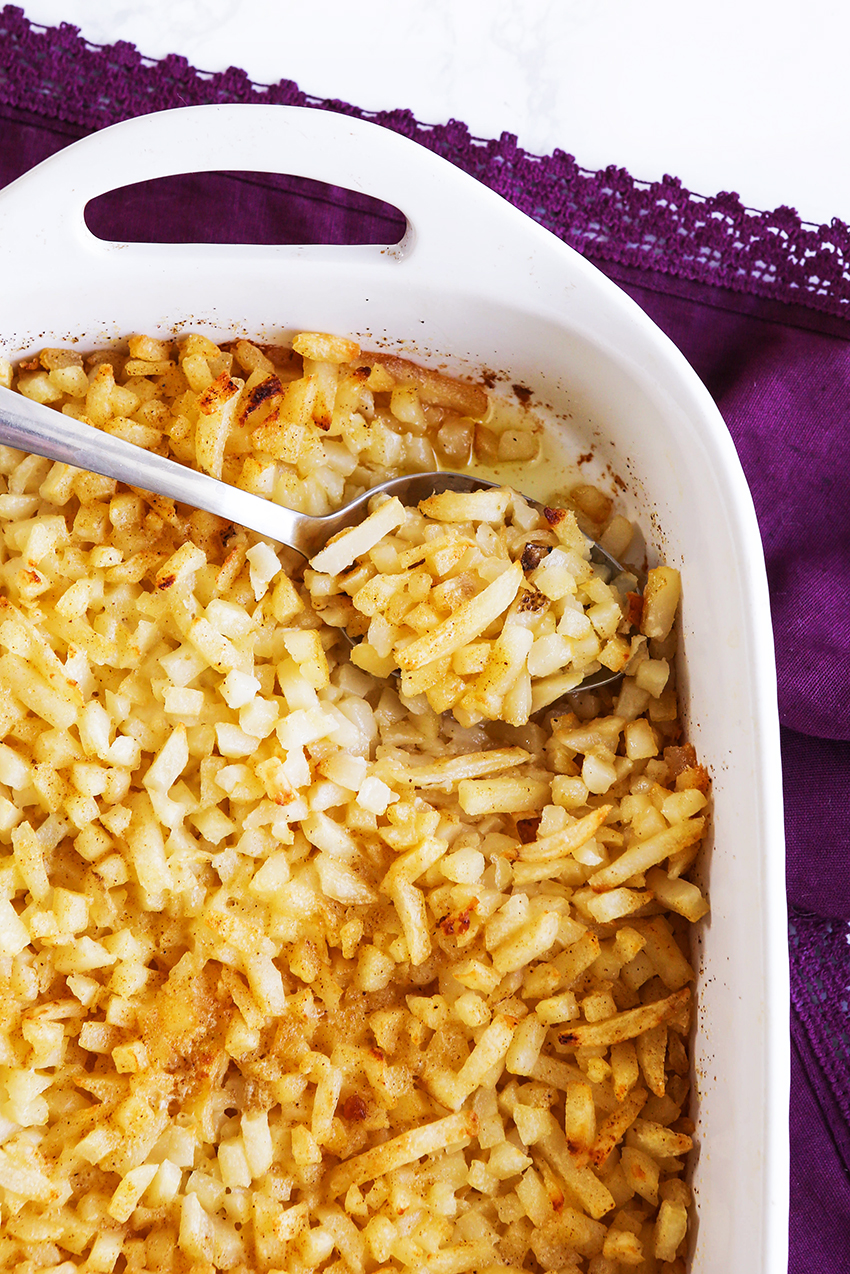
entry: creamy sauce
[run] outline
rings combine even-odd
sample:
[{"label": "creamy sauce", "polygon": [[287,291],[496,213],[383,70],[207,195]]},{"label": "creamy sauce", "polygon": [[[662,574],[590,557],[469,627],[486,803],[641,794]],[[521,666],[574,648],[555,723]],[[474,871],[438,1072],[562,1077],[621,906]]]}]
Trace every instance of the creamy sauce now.
[{"label": "creamy sauce", "polygon": [[491,463],[480,462],[474,459],[463,470],[476,476],[511,486],[534,500],[545,503],[560,495],[565,495],[577,484],[591,482],[598,485],[610,486],[598,472],[598,465],[592,466],[593,473],[586,472],[579,463],[579,446],[558,421],[548,416],[538,407],[531,408],[491,391],[489,412],[483,423],[497,435],[514,428],[528,432],[529,424],[540,445],[539,453],[534,459]]}]

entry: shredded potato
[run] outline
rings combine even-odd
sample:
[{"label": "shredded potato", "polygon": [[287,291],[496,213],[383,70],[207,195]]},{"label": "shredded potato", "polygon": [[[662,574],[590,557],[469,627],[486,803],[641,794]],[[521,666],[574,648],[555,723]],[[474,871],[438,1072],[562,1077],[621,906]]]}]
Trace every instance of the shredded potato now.
[{"label": "shredded potato", "polygon": [[[506,488],[463,493],[447,491],[421,501],[417,509],[404,509],[399,500],[378,497],[365,521],[340,533],[312,559],[304,580],[314,598],[349,594],[355,613],[371,621],[352,655],[354,664],[379,677],[400,669],[402,690],[408,698],[421,694],[436,713],[450,710],[464,727],[495,719],[517,726],[604,667],[615,673],[636,671],[647,658],[646,637],[634,629],[637,575],[625,570],[609,583],[610,569],[591,563],[591,544],[571,511],[546,508],[538,513],[520,494]],[[678,600],[678,573],[667,567],[650,571],[651,609],[651,636],[664,637],[671,627]],[[664,688],[666,676],[658,681],[657,694]],[[662,572],[667,591],[658,586]]]},{"label": "shredded potato", "polygon": [[[546,530],[510,491],[429,502],[417,513],[377,508],[348,561],[335,542],[302,582],[296,557],[214,517],[67,466],[0,449],[0,1270],[344,1273],[646,1271],[681,1274],[691,1200],[684,1167],[692,1145],[687,1044],[693,992],[686,929],[708,911],[699,887],[687,878],[705,829],[709,778],[681,734],[675,695],[676,572],[652,574],[644,623],[627,593],[588,571],[581,523],[625,547],[631,530],[605,494],[585,485]],[[480,458],[497,458],[483,390],[389,357],[369,358],[349,338],[302,332],[291,351],[189,335],[178,342],[135,335],[124,353],[48,350],[7,373],[20,393],[279,502],[319,514],[396,472],[431,468],[464,438]],[[623,681],[529,720],[529,679],[565,675],[552,639],[565,615],[595,639],[566,675],[580,678],[609,642],[624,641]],[[520,593],[543,581],[551,632],[504,621]],[[534,453],[513,427],[504,458]],[[358,627],[365,640],[352,649],[339,630]],[[568,556],[546,582],[546,557]],[[397,648],[402,680],[385,679]]]}]

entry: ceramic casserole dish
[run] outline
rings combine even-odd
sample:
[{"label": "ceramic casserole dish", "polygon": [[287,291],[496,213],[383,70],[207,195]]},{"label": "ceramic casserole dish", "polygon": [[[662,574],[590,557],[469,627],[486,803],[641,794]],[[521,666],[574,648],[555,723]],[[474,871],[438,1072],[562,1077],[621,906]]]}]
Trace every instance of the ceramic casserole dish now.
[{"label": "ceramic casserole dish", "polygon": [[[282,343],[300,329],[336,332],[462,375],[494,370],[500,382],[522,384],[559,419],[570,451],[593,451],[595,471],[623,476],[625,509],[684,579],[681,693],[688,734],[713,780],[713,833],[704,863],[712,907],[696,938],[697,1010],[692,1050],[697,1131],[692,1177],[698,1218],[692,1257],[693,1274],[784,1274],[787,1261],[788,1093],[788,988],[780,766],[774,668],[766,574],[752,501],[729,435],[706,390],[678,351],[625,295],[578,255],[473,179],[414,143],[373,125],[324,111],[253,105],[191,108],[127,121],[69,147],[17,181],[0,195],[0,356],[13,360],[72,340],[83,352],[138,331],[157,336],[180,330]],[[404,212],[409,226],[402,242],[390,247],[167,245],[101,242],[87,231],[83,209],[97,194],[151,177],[228,168],[287,173],[337,184],[389,201]]]}]

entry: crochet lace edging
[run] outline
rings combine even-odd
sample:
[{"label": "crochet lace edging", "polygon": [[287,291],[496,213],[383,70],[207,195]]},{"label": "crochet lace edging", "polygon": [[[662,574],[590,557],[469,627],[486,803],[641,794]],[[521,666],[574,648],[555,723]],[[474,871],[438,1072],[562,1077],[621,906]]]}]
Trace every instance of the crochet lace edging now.
[{"label": "crochet lace edging", "polygon": [[407,110],[368,112],[336,100],[310,97],[287,79],[273,85],[255,84],[237,67],[211,74],[196,71],[182,56],[147,59],[126,41],[103,47],[88,44],[74,26],[40,27],[30,22],[19,7],[8,5],[0,11],[0,102],[91,131],[143,113],[195,104],[233,102],[279,103],[332,110],[374,122],[408,137],[450,160],[514,204],[584,255],[623,266],[639,268],[842,316],[850,315],[850,228],[838,219],[821,226],[803,222],[794,210],[783,206],[769,213],[746,208],[734,192],[705,197],[686,190],[678,179],[668,176],[657,182],[642,182],[614,165],[598,172],[582,168],[572,156],[558,149],[546,157],[527,153],[510,133],[489,141],[472,136],[464,124],[451,119],[446,125],[423,125]]}]

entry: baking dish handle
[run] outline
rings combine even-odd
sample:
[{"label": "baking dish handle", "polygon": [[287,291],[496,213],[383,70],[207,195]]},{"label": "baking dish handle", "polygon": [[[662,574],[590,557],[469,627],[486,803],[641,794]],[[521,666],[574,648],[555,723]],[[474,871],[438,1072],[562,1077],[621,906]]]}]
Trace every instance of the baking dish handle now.
[{"label": "baking dish handle", "polygon": [[[122,186],[181,173],[234,169],[289,174],[342,186],[396,205],[407,218],[408,230],[399,245],[262,246],[263,254],[321,255],[342,253],[391,262],[438,255],[444,267],[447,257],[482,250],[482,220],[492,226],[493,195],[453,165],[386,128],[337,113],[317,109],[252,104],[189,107],[137,117],[105,129],[62,150],[10,185],[0,196],[0,256],[11,256],[21,241],[67,270],[68,256],[120,250],[121,255],[167,256],[175,245],[108,243],[95,238],[85,225],[84,214],[89,200]],[[213,260],[221,252],[259,251],[252,245],[192,245],[193,254],[205,250]],[[475,214],[481,194],[489,204],[488,219]]]}]

